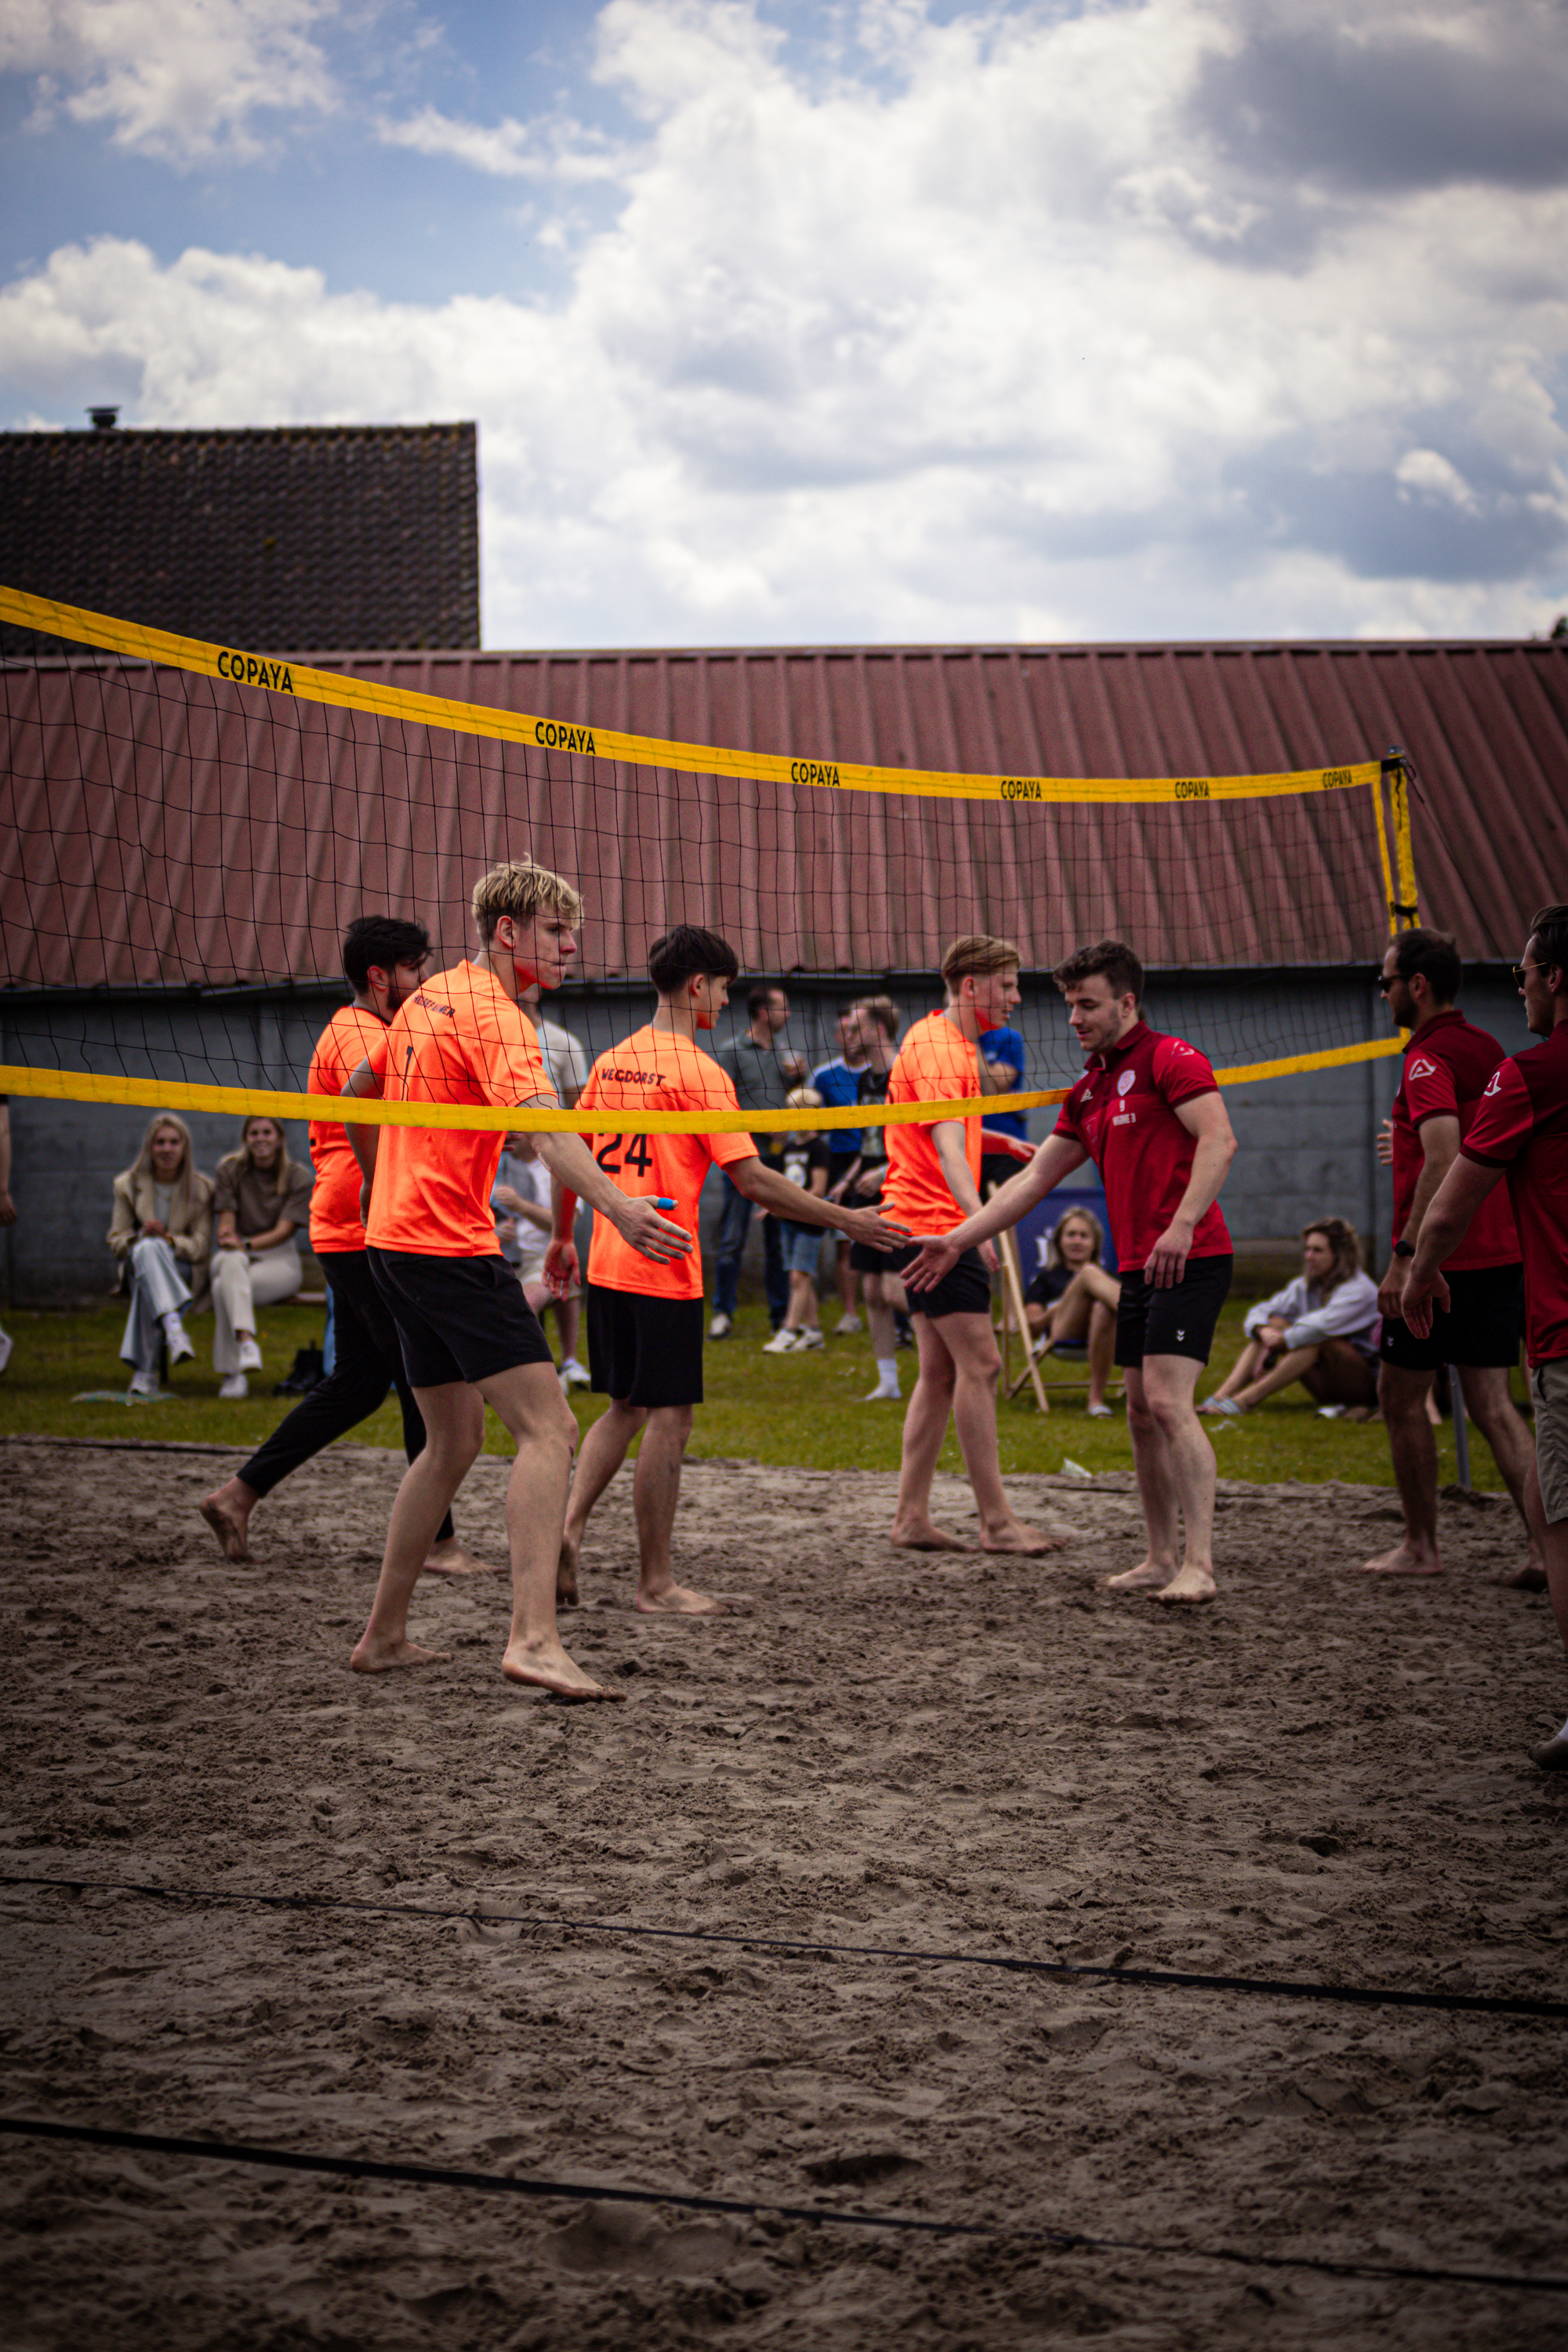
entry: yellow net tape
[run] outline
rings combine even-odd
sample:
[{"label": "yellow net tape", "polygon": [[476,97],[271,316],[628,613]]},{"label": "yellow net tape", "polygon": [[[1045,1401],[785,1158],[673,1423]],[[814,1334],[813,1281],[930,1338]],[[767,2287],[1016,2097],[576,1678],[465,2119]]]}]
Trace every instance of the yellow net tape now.
[{"label": "yellow net tape", "polygon": [[[385,1102],[367,1097],[345,1097],[0,1066],[0,1095],[289,1119],[320,1119],[480,1131],[606,1131],[612,1119],[622,1134],[778,1133],[940,1121],[997,1112],[1023,1112],[1065,1100],[1068,1087],[931,1102],[798,1110],[654,1112],[601,1111],[596,1121],[581,1111]],[[1223,1087],[1388,1057],[1403,1050],[1403,1038],[1394,1037],[1218,1070],[1215,1076]]]},{"label": "yellow net tape", "polygon": [[1189,803],[1336,792],[1378,785],[1382,761],[1261,775],[1109,779],[990,775],[876,766],[818,757],[791,757],[672,741],[444,698],[312,668],[281,656],[258,655],[132,624],[0,586],[0,619],[118,655],[306,701],[551,751],[679,772],[774,782],[826,790],[889,793],[1009,803]]}]

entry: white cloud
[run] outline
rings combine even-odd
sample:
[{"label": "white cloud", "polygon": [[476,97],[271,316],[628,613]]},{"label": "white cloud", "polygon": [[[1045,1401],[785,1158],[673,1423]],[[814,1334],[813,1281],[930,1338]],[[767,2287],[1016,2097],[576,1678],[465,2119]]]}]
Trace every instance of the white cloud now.
[{"label": "white cloud", "polygon": [[[320,272],[193,249],[167,268],[126,242],[65,249],[0,295],[0,328],[22,407],[120,394],[142,421],[166,425],[479,416],[489,644],[1392,633],[1539,627],[1568,588],[1568,442],[1554,408],[1568,332],[1557,255],[1568,249],[1568,195],[1557,184],[1434,181],[1389,189],[1271,187],[1223,154],[1192,110],[1215,63],[1245,65],[1247,21],[1216,0],[1153,0],[1069,16],[1032,11],[931,23],[913,0],[865,5],[857,22],[881,58],[874,77],[792,65],[787,45],[735,0],[613,0],[599,20],[598,72],[642,124],[641,144],[616,160],[614,225],[568,237],[568,287],[556,300],[461,298],[428,307],[331,290]],[[426,109],[404,140],[512,179],[563,153],[602,154],[552,119],[483,131]],[[1437,5],[1386,20],[1449,26],[1457,14]],[[1310,30],[1331,17],[1303,4],[1290,21]]]},{"label": "white cloud", "polygon": [[428,105],[407,118],[381,121],[376,131],[381,142],[426,155],[450,157],[486,175],[548,180],[562,183],[612,180],[625,173],[625,158],[572,121],[526,124],[509,117],[491,126],[448,117]]},{"label": "white cloud", "polygon": [[116,147],[185,165],[223,151],[242,159],[261,152],[253,117],[326,110],[336,102],[331,76],[310,31],[335,12],[336,0],[9,0],[0,17],[0,70],[37,76],[36,121],[45,124],[57,108],[79,123],[108,123]]}]

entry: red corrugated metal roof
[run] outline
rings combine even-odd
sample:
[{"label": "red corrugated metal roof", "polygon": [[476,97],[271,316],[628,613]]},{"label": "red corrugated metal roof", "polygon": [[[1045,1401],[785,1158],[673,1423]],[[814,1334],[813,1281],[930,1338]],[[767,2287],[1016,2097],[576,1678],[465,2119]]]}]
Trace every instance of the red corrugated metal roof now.
[{"label": "red corrugated metal roof", "polygon": [[[369,719],[208,680],[95,659],[4,671],[6,742],[0,868],[5,977],[15,984],[237,982],[335,973],[341,927],[367,905],[416,911],[451,954],[466,947],[466,892],[487,862],[528,852],[579,880],[590,903],[580,970],[588,976],[640,971],[650,939],[674,920],[702,920],[728,934],[749,970],[931,970],[954,932],[976,929],[1016,938],[1029,967],[1047,966],[1083,939],[1124,934],[1153,967],[1338,963],[1379,954],[1387,926],[1370,796],[1363,792],[1239,803],[1070,809],[843,793],[651,772]],[[425,693],[641,733],[794,755],[1004,773],[1115,776],[1258,772],[1360,761],[1401,743],[1416,763],[1415,850],[1424,918],[1455,932],[1468,959],[1512,959],[1532,907],[1568,896],[1568,643],[919,648],[315,656],[316,666]]]}]

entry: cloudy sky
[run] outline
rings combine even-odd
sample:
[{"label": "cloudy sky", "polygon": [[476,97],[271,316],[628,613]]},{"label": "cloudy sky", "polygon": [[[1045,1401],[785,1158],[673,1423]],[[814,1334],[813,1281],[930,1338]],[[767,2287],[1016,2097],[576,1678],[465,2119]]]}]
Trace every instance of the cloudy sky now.
[{"label": "cloudy sky", "polygon": [[169,426],[477,417],[481,431],[484,641],[490,646],[1531,634],[1568,605],[1568,8],[1563,0],[5,0],[0,14],[0,425],[79,426],[88,402],[120,401],[125,424]]}]

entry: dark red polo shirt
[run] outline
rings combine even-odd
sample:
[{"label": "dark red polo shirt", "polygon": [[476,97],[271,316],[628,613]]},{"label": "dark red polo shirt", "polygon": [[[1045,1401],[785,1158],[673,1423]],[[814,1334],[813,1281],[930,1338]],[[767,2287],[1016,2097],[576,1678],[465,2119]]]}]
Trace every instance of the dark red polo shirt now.
[{"label": "dark red polo shirt", "polygon": [[[1156,1033],[1140,1021],[1117,1045],[1093,1056],[1062,1108],[1055,1131],[1081,1144],[1100,1171],[1118,1261],[1124,1272],[1142,1268],[1178,1208],[1190,1179],[1197,1141],[1176,1117],[1176,1106],[1217,1088],[1212,1067],[1205,1055],[1180,1039]],[[1216,1202],[1206,1211],[1194,1230],[1191,1258],[1231,1253],[1231,1238]]]},{"label": "dark red polo shirt", "polygon": [[[1394,1240],[1405,1233],[1424,1161],[1419,1129],[1426,1120],[1440,1114],[1458,1118],[1461,1142],[1467,1137],[1491,1076],[1506,1056],[1499,1042],[1455,1009],[1436,1015],[1406,1041],[1403,1077],[1393,1108]],[[1519,1263],[1521,1252],[1508,1193],[1499,1185],[1480,1211],[1458,1251],[1446,1263],[1445,1271],[1462,1271]]]},{"label": "dark red polo shirt", "polygon": [[1527,1320],[1526,1352],[1531,1365],[1568,1357],[1568,1024],[1559,1024],[1549,1039],[1519,1055],[1503,1058],[1489,1084],[1461,1147],[1464,1155],[1484,1166],[1504,1166],[1523,1260]]}]

